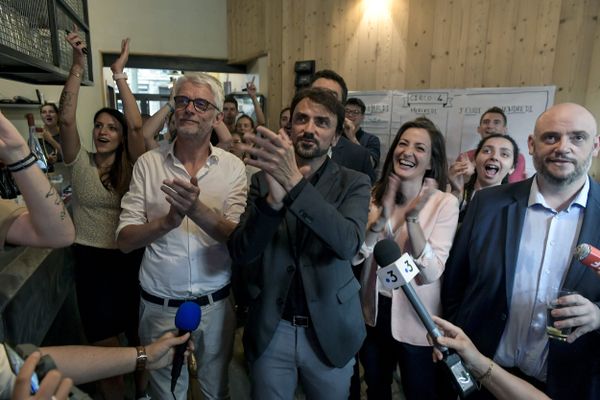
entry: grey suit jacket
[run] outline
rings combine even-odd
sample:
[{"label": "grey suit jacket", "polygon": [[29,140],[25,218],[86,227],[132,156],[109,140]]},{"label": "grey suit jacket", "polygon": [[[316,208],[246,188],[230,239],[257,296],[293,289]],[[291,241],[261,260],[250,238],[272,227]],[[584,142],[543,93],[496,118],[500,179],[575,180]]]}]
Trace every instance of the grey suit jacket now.
[{"label": "grey suit jacket", "polygon": [[[469,207],[464,221],[456,237],[446,266],[441,295],[444,316],[464,330],[483,354],[493,358],[503,333],[509,313],[517,258],[531,184],[534,178],[516,183],[483,190],[477,193]],[[582,336],[573,345],[551,340],[549,349],[547,382],[549,395],[554,398],[600,399],[600,336],[597,330]],[[575,290],[588,299],[600,306],[600,278],[592,271],[573,258],[563,286]],[[577,243],[587,243],[600,247],[600,231],[597,226],[600,219],[600,186],[591,179],[588,199],[583,222]]]},{"label": "grey suit jacket", "polygon": [[[250,361],[257,359],[267,347],[280,320],[294,271],[298,268],[301,275],[312,325],[319,343],[330,364],[341,368],[357,353],[366,335],[358,294],[359,285],[352,271],[350,260],[358,251],[363,241],[368,210],[370,186],[367,176],[347,169],[329,161],[316,186],[307,183],[299,194],[289,205],[279,212],[272,210],[264,200],[269,190],[262,171],[253,176],[246,209],[239,224],[231,236],[228,244],[232,260],[244,270],[250,298],[250,308],[244,336],[244,343],[246,355]],[[296,237],[296,224],[305,224],[304,237]],[[293,256],[292,246],[297,247],[300,256],[297,265]]]}]

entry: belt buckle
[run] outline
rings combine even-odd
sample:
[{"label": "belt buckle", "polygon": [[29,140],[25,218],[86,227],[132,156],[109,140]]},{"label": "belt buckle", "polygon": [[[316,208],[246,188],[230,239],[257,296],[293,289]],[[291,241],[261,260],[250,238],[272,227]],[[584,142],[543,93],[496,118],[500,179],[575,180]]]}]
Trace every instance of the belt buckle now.
[{"label": "belt buckle", "polygon": [[309,319],[307,316],[303,316],[295,315],[292,318],[292,325],[294,326],[307,328],[309,325]]}]

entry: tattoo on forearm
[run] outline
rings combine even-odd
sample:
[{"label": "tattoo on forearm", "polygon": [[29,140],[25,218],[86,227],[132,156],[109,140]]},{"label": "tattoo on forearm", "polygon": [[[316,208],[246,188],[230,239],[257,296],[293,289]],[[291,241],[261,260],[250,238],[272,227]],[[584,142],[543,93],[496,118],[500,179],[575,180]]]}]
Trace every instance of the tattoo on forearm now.
[{"label": "tattoo on forearm", "polygon": [[74,94],[67,91],[68,90],[63,90],[59,102],[59,106],[62,110],[65,107],[71,107],[73,103],[73,100]]},{"label": "tattoo on forearm", "polygon": [[64,221],[66,217],[67,212],[64,204],[62,201],[61,197],[52,184],[50,184],[50,187],[48,191],[45,195],[45,198],[53,198],[54,205],[61,205],[61,209],[59,214],[61,221]]},{"label": "tattoo on forearm", "polygon": [[55,205],[59,205],[62,204],[62,200],[61,197],[52,185],[51,185],[49,190],[46,194],[45,196],[46,198],[53,197],[53,200]]}]

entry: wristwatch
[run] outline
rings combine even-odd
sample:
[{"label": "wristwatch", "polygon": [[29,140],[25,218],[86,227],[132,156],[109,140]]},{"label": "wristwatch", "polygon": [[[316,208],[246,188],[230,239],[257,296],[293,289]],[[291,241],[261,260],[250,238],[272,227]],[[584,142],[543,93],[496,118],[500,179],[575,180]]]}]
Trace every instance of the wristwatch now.
[{"label": "wristwatch", "polygon": [[137,352],[136,363],[136,371],[141,371],[145,370],[148,358],[144,346],[137,346],[136,348]]}]

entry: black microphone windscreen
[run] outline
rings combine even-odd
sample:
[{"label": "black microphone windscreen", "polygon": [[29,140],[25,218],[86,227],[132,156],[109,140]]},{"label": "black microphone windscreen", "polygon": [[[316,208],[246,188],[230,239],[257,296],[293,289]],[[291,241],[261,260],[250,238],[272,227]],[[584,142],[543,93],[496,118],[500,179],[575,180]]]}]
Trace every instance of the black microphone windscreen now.
[{"label": "black microphone windscreen", "polygon": [[394,240],[390,239],[383,239],[376,244],[374,248],[374,257],[376,261],[379,266],[384,267],[393,263],[400,258],[402,254],[400,249],[398,245]]}]

